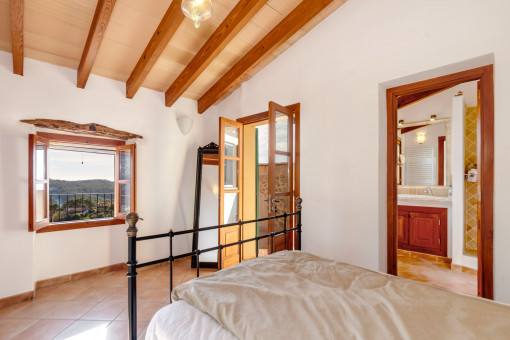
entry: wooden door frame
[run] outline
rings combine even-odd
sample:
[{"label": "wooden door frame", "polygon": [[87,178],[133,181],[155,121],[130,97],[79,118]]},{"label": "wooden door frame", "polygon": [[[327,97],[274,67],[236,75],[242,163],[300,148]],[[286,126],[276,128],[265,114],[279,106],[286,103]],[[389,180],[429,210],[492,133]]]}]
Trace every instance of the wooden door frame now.
[{"label": "wooden door frame", "polygon": [[[300,103],[290,104],[284,107],[291,109],[294,113],[295,117],[294,125],[295,123],[294,140],[294,151],[295,155],[294,160],[294,198],[301,197],[300,190]],[[269,111],[265,111],[263,112],[239,118],[236,121],[245,125],[262,122],[269,119]],[[294,239],[298,239],[295,231],[294,233]],[[295,202],[292,202],[294,208],[295,206]]]},{"label": "wooden door frame", "polygon": [[397,161],[396,157],[397,141],[397,104],[398,97],[441,88],[447,86],[452,86],[471,81],[480,80],[480,95],[481,111],[479,125],[480,134],[477,138],[480,142],[478,155],[479,163],[479,180],[481,200],[480,223],[478,227],[478,295],[485,298],[493,299],[493,206],[494,180],[494,99],[493,64],[481,67],[413,83],[387,89],[386,93],[387,107],[387,270],[389,274],[397,275],[397,247],[398,243],[397,230],[397,201],[398,197],[396,175]]}]

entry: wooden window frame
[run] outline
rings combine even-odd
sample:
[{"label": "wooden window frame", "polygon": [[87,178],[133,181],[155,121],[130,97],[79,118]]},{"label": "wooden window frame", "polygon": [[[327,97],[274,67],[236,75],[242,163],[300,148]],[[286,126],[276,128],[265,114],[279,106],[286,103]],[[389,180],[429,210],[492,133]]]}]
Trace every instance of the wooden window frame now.
[{"label": "wooden window frame", "polygon": [[[130,211],[136,211],[136,144],[126,144],[125,141],[93,137],[51,133],[41,132],[35,134],[29,134],[29,232],[41,233],[59,231],[125,224],[125,220],[126,214],[120,213],[118,189],[121,183],[131,183]],[[35,158],[34,147],[38,141],[47,142],[49,147],[50,143],[55,142],[104,147],[111,147],[116,149],[115,160],[115,209],[113,218],[50,223],[49,220],[49,175],[48,175],[47,206],[47,221],[42,223],[35,221]],[[119,181],[119,152],[122,150],[131,150],[131,176],[130,180]],[[46,164],[48,169],[48,160]]]}]

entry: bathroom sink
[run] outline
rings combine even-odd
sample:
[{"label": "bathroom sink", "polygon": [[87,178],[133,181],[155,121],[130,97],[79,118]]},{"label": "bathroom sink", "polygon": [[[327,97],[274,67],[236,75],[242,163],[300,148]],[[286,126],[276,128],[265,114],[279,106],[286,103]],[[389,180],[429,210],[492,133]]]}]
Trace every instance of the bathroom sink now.
[{"label": "bathroom sink", "polygon": [[435,201],[451,201],[451,197],[431,196],[427,195],[407,194],[398,194],[398,200],[416,200]]}]

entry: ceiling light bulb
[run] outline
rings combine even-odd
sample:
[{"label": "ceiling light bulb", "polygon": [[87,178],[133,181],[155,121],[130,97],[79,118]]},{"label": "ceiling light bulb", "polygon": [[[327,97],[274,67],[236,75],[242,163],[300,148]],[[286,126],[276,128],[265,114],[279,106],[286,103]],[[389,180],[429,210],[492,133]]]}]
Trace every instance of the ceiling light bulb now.
[{"label": "ceiling light bulb", "polygon": [[182,0],[181,7],[184,14],[194,22],[194,26],[197,28],[200,26],[201,22],[208,19],[212,17],[213,10],[212,5],[212,0]]}]

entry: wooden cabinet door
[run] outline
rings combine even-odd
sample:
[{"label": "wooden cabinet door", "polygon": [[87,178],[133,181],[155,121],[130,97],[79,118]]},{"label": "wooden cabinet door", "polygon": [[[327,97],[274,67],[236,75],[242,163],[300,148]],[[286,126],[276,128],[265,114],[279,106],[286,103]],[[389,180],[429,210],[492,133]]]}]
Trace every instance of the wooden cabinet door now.
[{"label": "wooden cabinet door", "polygon": [[404,249],[406,250],[408,249],[409,241],[409,212],[399,212],[398,215],[398,220],[397,224],[398,232],[398,245],[400,249]]},{"label": "wooden cabinet door", "polygon": [[411,212],[409,220],[409,245],[411,246],[425,248],[431,250],[435,250],[439,251],[441,249],[440,230],[440,218],[439,214],[431,213]]}]

